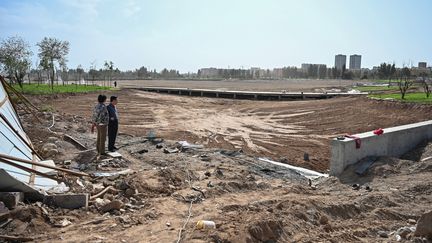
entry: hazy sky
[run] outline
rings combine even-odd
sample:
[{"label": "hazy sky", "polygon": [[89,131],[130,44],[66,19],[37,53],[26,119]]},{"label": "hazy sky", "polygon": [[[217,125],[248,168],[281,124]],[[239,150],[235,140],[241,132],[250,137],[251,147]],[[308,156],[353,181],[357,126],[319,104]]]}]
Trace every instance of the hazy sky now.
[{"label": "hazy sky", "polygon": [[334,54],[362,54],[362,67],[371,67],[382,62],[394,62],[399,66],[420,61],[427,61],[428,65],[432,65],[432,0],[426,0],[279,0],[142,0],[61,0],[57,1],[45,0],[38,1],[0,0],[0,39],[16,34],[26,39],[37,54],[36,43],[46,36],[54,37],[69,41],[71,45],[68,66],[74,68],[81,63],[86,69],[94,59],[100,68],[105,60],[112,60],[119,69],[132,69],[143,66],[159,70],[165,67],[178,69],[183,72],[195,71],[202,67],[229,67],[233,68],[299,66],[303,63],[321,63],[334,66]]}]

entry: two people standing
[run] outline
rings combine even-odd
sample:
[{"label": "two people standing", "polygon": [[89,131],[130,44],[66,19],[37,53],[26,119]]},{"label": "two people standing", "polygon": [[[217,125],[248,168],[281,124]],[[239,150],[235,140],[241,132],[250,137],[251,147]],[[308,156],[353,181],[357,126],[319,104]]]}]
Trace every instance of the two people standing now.
[{"label": "two people standing", "polygon": [[107,97],[104,95],[98,95],[98,103],[95,107],[93,111],[92,122],[92,126],[91,130],[93,134],[95,128],[97,128],[97,138],[96,145],[98,154],[101,155],[105,154],[105,145],[107,133],[108,130],[108,149],[111,153],[118,149],[115,146],[115,142],[118,131],[118,114],[116,106],[117,104],[117,96],[110,96],[110,103],[107,107],[105,104]]}]

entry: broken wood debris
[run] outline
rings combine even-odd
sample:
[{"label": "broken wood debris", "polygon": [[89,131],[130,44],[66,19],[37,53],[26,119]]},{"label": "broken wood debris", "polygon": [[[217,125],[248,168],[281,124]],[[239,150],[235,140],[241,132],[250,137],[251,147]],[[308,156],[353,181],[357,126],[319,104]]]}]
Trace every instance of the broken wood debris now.
[{"label": "broken wood debris", "polygon": [[34,241],[34,238],[29,237],[15,236],[4,235],[0,235],[0,239],[9,241],[22,242]]},{"label": "broken wood debris", "polygon": [[60,182],[62,182],[65,181],[54,176],[50,175],[47,174],[34,169],[29,168],[11,161],[4,159],[0,157],[0,162],[3,163],[7,164],[20,169],[29,173],[33,173],[43,177],[51,179]]},{"label": "broken wood debris", "polygon": [[90,200],[93,200],[102,196],[109,191],[110,191],[118,192],[118,190],[111,186],[109,186],[107,187],[98,193],[90,197]]},{"label": "broken wood debris", "polygon": [[77,140],[71,136],[67,134],[64,134],[63,136],[63,140],[69,142],[79,149],[80,150],[85,151],[83,150],[88,150],[88,148]]},{"label": "broken wood debris", "polygon": [[[28,160],[19,158],[12,156],[4,154],[0,154],[0,159],[2,159],[3,163],[5,159],[6,160],[10,162],[9,160],[19,161],[20,162],[38,166],[42,167],[56,170],[64,172],[68,174],[74,175],[77,176],[89,176],[88,174],[81,172],[74,171],[67,169],[49,165],[41,163]],[[49,178],[47,174],[41,173],[44,175],[48,177]],[[42,172],[37,172],[40,173]]]}]

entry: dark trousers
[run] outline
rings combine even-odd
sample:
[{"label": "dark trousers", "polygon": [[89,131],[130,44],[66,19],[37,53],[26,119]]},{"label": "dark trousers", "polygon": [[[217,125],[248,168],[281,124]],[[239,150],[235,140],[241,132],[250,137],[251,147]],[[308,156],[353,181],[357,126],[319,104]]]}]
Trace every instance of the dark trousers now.
[{"label": "dark trousers", "polygon": [[116,138],[118,131],[118,121],[112,121],[112,119],[109,123],[108,128],[108,150],[110,151],[114,150],[114,149]]}]

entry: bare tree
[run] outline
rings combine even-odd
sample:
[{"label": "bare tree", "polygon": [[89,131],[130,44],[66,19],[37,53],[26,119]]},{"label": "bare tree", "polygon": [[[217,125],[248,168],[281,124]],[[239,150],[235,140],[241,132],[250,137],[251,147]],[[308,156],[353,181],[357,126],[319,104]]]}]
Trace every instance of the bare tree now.
[{"label": "bare tree", "polygon": [[29,44],[20,37],[14,36],[15,37],[10,37],[2,41],[0,45],[0,62],[3,66],[3,68],[11,78],[15,78],[18,84],[22,87],[23,80],[31,65],[30,58],[32,54]]},{"label": "bare tree", "polygon": [[429,76],[425,73],[421,73],[420,75],[422,80],[421,79],[423,89],[425,93],[427,98],[429,98],[432,91],[432,80],[431,80],[426,76]]},{"label": "bare tree", "polygon": [[60,64],[61,73],[62,83],[64,86],[64,83],[68,84],[69,75],[68,68],[65,62],[63,61],[61,61]]},{"label": "bare tree", "polygon": [[[50,76],[51,76],[50,71],[50,66],[49,61],[45,58],[41,59],[41,60],[39,64],[40,69],[46,72],[46,78],[50,80],[51,79]],[[45,79],[44,81],[46,81]]]},{"label": "bare tree", "polygon": [[111,81],[112,73],[114,66],[113,62],[111,61],[105,61],[104,65],[105,69],[105,70],[107,73],[108,85],[111,86]]},{"label": "bare tree", "polygon": [[82,82],[81,81],[82,76],[84,72],[84,68],[83,70],[82,65],[78,65],[76,70],[78,74],[78,83]]},{"label": "bare tree", "polygon": [[411,72],[409,68],[405,67],[401,69],[400,73],[400,77],[398,85],[399,85],[399,89],[401,94],[401,99],[405,99],[406,92],[407,92],[409,88],[413,85],[414,82],[411,79]]},{"label": "bare tree", "polygon": [[44,67],[50,71],[50,78],[52,90],[54,85],[54,80],[56,72],[57,66],[65,66],[67,61],[66,57],[69,52],[69,41],[62,41],[55,38],[50,38],[46,37],[40,42],[36,44],[39,48],[39,58],[43,60]]}]

